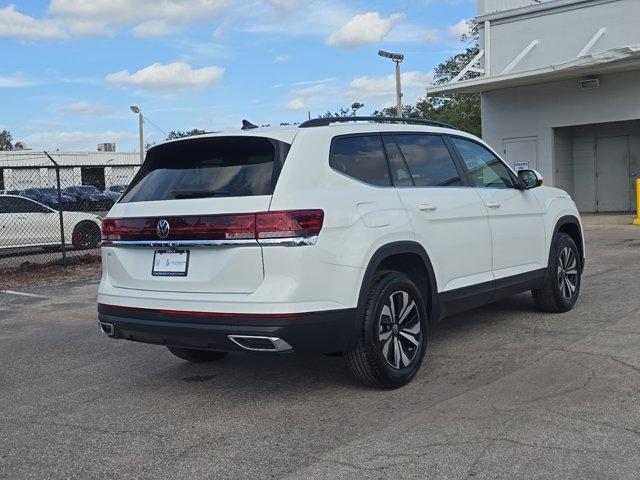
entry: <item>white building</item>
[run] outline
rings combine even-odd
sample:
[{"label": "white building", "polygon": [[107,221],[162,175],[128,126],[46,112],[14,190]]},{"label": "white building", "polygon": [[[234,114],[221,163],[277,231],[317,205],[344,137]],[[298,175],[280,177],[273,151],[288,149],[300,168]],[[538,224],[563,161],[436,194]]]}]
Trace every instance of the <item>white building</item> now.
[{"label": "white building", "polygon": [[478,15],[476,19],[480,27],[480,53],[468,70],[480,73],[479,78],[457,80],[445,85],[428,87],[428,94],[481,92],[482,124],[483,137],[513,165],[541,170],[547,184],[558,186],[572,194],[580,210],[587,212],[628,211],[635,208],[634,180],[640,173],[640,0],[551,0],[542,2],[531,0],[478,0]]},{"label": "white building", "polygon": [[[102,190],[112,185],[127,185],[139,169],[140,161],[139,153],[135,152],[50,152],[50,155],[60,168],[61,188],[78,185],[93,185]],[[42,152],[36,152],[28,150],[0,151],[0,190],[20,190],[28,188],[47,187],[56,187],[56,171],[53,162]]]}]

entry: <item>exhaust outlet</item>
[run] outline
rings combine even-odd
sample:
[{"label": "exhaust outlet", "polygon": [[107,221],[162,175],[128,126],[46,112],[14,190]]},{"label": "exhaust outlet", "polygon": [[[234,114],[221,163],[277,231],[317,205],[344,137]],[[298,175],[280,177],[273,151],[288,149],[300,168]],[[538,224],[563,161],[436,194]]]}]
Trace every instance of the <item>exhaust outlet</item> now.
[{"label": "exhaust outlet", "polygon": [[284,352],[293,350],[293,347],[283,340],[277,337],[241,335],[228,335],[228,338],[236,344],[245,350],[251,351],[268,352]]},{"label": "exhaust outlet", "polygon": [[115,335],[115,329],[114,325],[109,323],[103,322],[98,322],[101,330],[103,333],[110,337],[114,337]]}]

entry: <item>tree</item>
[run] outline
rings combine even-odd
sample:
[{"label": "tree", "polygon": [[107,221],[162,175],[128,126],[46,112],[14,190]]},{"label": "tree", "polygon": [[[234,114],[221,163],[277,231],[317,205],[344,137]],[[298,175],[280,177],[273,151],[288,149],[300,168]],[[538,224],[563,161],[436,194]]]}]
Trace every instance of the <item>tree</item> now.
[{"label": "tree", "polygon": [[341,107],[338,112],[333,113],[329,111],[328,111],[324,114],[323,114],[318,118],[323,118],[344,117],[353,115],[351,110],[347,108]]},{"label": "tree", "polygon": [[[481,135],[480,94],[474,93],[469,94],[461,93],[454,93],[452,94],[441,94],[437,96],[428,96],[419,100],[415,106],[407,105],[403,107],[403,113],[405,117],[430,119],[451,124],[461,129],[479,136]],[[463,35],[461,40],[466,43],[471,42],[462,53],[453,56],[434,68],[434,84],[444,84],[450,82],[479,52],[478,39],[478,27],[476,23],[469,21],[469,35]],[[375,115],[396,116],[396,107],[390,107],[373,113]],[[473,72],[468,72],[463,79],[474,78],[480,74]]]},{"label": "tree", "polygon": [[207,133],[205,130],[195,129],[191,129],[193,130],[186,131],[182,131],[178,130],[174,131],[170,131],[167,137],[166,138],[167,141],[170,140],[198,135],[202,134]]},{"label": "tree", "polygon": [[0,151],[8,151],[13,150],[13,141],[11,133],[7,130],[2,130],[0,133]]}]

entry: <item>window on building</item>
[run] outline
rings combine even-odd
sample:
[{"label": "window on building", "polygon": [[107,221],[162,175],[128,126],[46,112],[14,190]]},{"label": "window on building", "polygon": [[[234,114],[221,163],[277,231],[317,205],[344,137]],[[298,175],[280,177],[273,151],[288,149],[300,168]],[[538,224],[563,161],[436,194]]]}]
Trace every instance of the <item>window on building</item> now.
[{"label": "window on building", "polygon": [[484,147],[472,141],[460,138],[452,137],[452,141],[468,168],[475,186],[487,188],[513,188],[513,179],[507,167],[494,155]]},{"label": "window on building", "polygon": [[406,135],[392,135],[408,166],[413,181],[416,186],[462,186],[462,181],[453,159],[441,136],[435,135],[423,135],[410,134]]},{"label": "window on building", "polygon": [[380,135],[367,135],[365,136],[341,137],[335,138],[332,142],[330,156],[330,167],[339,172],[368,184],[378,186],[391,186],[389,170],[384,153]]}]

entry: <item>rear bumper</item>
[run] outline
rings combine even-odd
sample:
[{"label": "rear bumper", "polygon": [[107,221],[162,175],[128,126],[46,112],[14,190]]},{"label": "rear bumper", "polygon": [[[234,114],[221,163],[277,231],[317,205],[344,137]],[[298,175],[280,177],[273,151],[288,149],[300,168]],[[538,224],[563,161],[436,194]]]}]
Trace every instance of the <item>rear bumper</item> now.
[{"label": "rear bumper", "polygon": [[183,312],[135,308],[98,304],[98,314],[99,322],[113,326],[112,337],[145,343],[225,351],[241,351],[245,350],[228,337],[240,335],[278,338],[284,340],[295,351],[329,353],[348,351],[354,342],[355,309],[334,310],[330,311],[289,314],[234,314],[199,312]]}]

